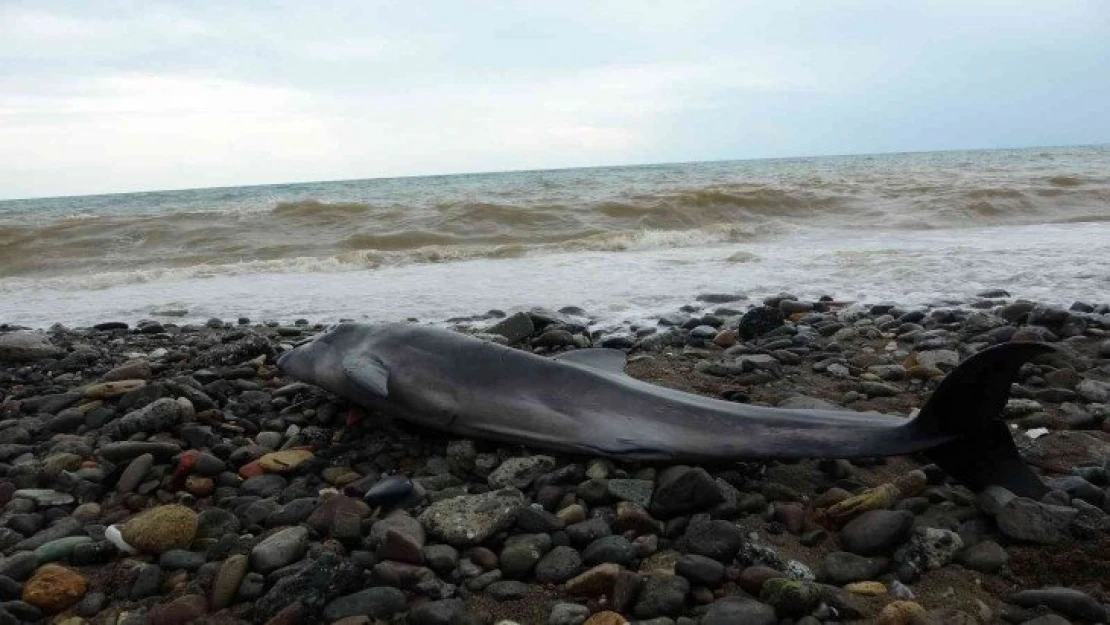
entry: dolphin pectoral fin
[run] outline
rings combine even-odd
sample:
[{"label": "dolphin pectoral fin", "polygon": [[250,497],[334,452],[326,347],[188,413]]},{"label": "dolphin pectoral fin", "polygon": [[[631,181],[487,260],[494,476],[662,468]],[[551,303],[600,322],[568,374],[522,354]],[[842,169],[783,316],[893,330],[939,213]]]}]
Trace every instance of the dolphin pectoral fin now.
[{"label": "dolphin pectoral fin", "polygon": [[588,348],[569,351],[555,355],[552,359],[584,366],[612,373],[624,373],[627,360],[626,354],[621,350],[606,348]]},{"label": "dolphin pectoral fin", "polygon": [[378,358],[357,356],[349,356],[342,361],[343,370],[348,379],[358,387],[382,398],[388,397],[388,383],[389,373],[384,364]]}]

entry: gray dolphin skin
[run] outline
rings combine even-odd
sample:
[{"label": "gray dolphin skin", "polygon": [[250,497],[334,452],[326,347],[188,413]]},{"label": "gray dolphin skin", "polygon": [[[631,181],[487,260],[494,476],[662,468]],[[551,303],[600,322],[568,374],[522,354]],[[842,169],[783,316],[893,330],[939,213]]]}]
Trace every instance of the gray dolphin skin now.
[{"label": "gray dolphin skin", "polygon": [[940,383],[916,418],[837,410],[782,409],[740,404],[661,387],[625,375],[626,354],[616,349],[580,349],[547,358],[449,330],[410,324],[367,325],[344,323],[279,357],[278,367],[292,377],[319,386],[357,404],[420,425],[462,436],[628,460],[658,460],[715,463],[753,459],[835,458],[890,456],[922,452],[958,481],[975,490],[999,484],[1022,496],[1040,497],[1047,489],[1021,458],[1000,414],[1021,364],[1053,349],[1039,343],[1008,343],[986,349],[965,360]]}]

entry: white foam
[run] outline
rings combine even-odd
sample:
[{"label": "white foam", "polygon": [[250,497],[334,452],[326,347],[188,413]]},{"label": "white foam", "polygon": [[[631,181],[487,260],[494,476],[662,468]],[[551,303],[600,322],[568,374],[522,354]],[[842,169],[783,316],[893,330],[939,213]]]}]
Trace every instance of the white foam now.
[{"label": "white foam", "polygon": [[843,300],[892,300],[912,306],[946,298],[966,298],[982,288],[1003,288],[1020,297],[1066,305],[1077,299],[1105,303],[1110,287],[1110,223],[1082,223],[922,231],[804,231],[762,241],[619,252],[589,251],[498,259],[478,259],[436,264],[415,264],[343,271],[286,271],[176,278],[171,274],[145,283],[117,284],[93,290],[76,290],[61,284],[0,280],[0,321],[44,328],[55,322],[77,325],[113,320],[133,322],[166,308],[187,308],[183,323],[213,317],[291,320],[300,317],[327,323],[344,317],[365,320],[393,320],[410,316],[430,320],[479,313],[491,308],[580,306],[607,321],[636,320],[674,310],[702,292],[744,292],[756,297],[786,290],[808,299],[828,294]]}]

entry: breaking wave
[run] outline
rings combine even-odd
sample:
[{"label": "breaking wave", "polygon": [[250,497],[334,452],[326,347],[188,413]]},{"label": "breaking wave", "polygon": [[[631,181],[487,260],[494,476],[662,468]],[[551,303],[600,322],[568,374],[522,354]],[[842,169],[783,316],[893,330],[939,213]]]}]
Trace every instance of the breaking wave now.
[{"label": "breaking wave", "polygon": [[[616,252],[734,244],[813,231],[848,229],[919,231],[987,225],[1093,222],[1110,220],[1110,151],[1105,148],[1058,150],[875,156],[534,172],[234,188],[0,202],[0,280],[6,287],[68,280],[77,288],[182,278],[259,273],[339,271],[416,263],[438,263],[576,252]],[[741,251],[728,250],[729,262],[755,262]]]}]

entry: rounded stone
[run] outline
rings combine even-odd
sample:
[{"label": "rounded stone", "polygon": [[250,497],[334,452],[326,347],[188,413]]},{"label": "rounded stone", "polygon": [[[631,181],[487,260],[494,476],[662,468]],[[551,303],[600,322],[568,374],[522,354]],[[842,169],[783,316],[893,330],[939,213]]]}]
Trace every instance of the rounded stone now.
[{"label": "rounded stone", "polygon": [[967,568],[977,571],[990,574],[996,573],[1004,567],[1008,560],[1008,553],[996,542],[987,540],[976,544],[962,551],[957,557],[958,561]]},{"label": "rounded stone", "polygon": [[547,620],[547,625],[580,625],[586,621],[590,614],[589,608],[583,605],[572,603],[556,603],[552,608]]},{"label": "rounded stone", "polygon": [[624,536],[605,536],[592,541],[582,552],[583,561],[588,565],[593,565],[610,562],[626,566],[630,565],[636,557],[636,549]]},{"label": "rounded stone", "polygon": [[204,597],[199,595],[185,595],[166,603],[154,606],[149,613],[150,625],[185,625],[195,622],[206,614],[206,603]]},{"label": "rounded stone", "polygon": [[281,530],[267,537],[252,549],[250,556],[250,564],[253,569],[262,573],[267,573],[297,561],[305,554],[308,546],[308,529],[302,526],[297,526]]},{"label": "rounded stone", "polygon": [[538,583],[563,583],[578,574],[582,566],[582,559],[576,550],[568,546],[557,546],[541,558],[534,568],[534,577]]},{"label": "rounded stone", "polygon": [[819,586],[810,582],[781,578],[774,578],[766,581],[761,589],[760,600],[774,607],[777,613],[782,616],[799,617],[806,615],[816,607],[821,599],[821,592]]},{"label": "rounded stone", "polygon": [[325,608],[323,614],[326,619],[333,621],[352,616],[366,616],[377,619],[387,618],[396,612],[404,610],[406,602],[404,593],[396,588],[385,586],[379,586],[366,589],[334,599]]},{"label": "rounded stone", "polygon": [[707,557],[694,554],[685,554],[678,559],[675,564],[675,572],[693,583],[710,588],[715,588],[720,585],[724,578],[726,571],[725,566],[716,560]]},{"label": "rounded stone", "polygon": [[146,510],[128,521],[120,528],[121,537],[130,546],[145,553],[159,554],[172,549],[185,549],[189,547],[196,535],[198,527],[198,514],[184,505],[170,504]]},{"label": "rounded stone", "polygon": [[846,524],[839,534],[839,539],[844,550],[862,556],[880,555],[888,553],[908,538],[915,517],[910,511],[872,510],[862,514]]},{"label": "rounded stone", "polygon": [[610,611],[604,611],[596,613],[586,620],[582,625],[628,625],[628,621],[619,613]]},{"label": "rounded stone", "polygon": [[491,583],[485,590],[486,594],[499,601],[508,601],[522,599],[529,593],[531,587],[527,584],[523,582],[511,580],[504,580]]},{"label": "rounded stone", "polygon": [[79,601],[87,590],[88,585],[84,576],[77,571],[55,564],[48,564],[38,569],[23,586],[22,600],[48,613],[55,613],[67,609]]},{"label": "rounded stone", "polygon": [[218,611],[230,605],[242,581],[248,570],[249,564],[247,556],[238,554],[231,556],[221,564],[212,585],[210,598],[212,610]]},{"label": "rounded stone", "polygon": [[259,465],[266,471],[272,473],[282,473],[294,471],[300,466],[314,457],[314,455],[311,451],[303,449],[290,449],[267,453],[258,459]]},{"label": "rounded stone", "polygon": [[910,601],[895,601],[888,604],[881,610],[876,619],[876,625],[910,625],[921,622],[928,622],[927,612],[920,604]]},{"label": "rounded stone", "polygon": [[819,577],[824,582],[839,586],[849,583],[873,579],[877,577],[882,570],[882,565],[871,559],[848,552],[831,552],[824,557],[818,569]]},{"label": "rounded stone", "polygon": [[40,563],[45,563],[63,560],[68,560],[73,553],[76,547],[80,545],[93,542],[93,539],[87,536],[69,536],[48,542],[35,549],[35,553]]},{"label": "rounded stone", "polygon": [[778,621],[773,607],[750,598],[741,596],[729,596],[721,599],[713,603],[706,612],[700,625],[775,625]]}]

